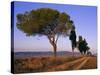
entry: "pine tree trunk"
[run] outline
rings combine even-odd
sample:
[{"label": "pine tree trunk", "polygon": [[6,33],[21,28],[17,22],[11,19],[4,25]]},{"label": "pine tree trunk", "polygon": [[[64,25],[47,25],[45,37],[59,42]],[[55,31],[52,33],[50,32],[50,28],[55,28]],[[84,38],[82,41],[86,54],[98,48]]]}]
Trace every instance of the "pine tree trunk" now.
[{"label": "pine tree trunk", "polygon": [[54,54],[55,58],[57,55],[57,45],[55,43],[51,46],[53,46]]},{"label": "pine tree trunk", "polygon": [[55,40],[55,36],[52,37],[48,36],[49,41],[53,48],[54,53],[54,57],[58,56],[57,55],[57,42]]}]

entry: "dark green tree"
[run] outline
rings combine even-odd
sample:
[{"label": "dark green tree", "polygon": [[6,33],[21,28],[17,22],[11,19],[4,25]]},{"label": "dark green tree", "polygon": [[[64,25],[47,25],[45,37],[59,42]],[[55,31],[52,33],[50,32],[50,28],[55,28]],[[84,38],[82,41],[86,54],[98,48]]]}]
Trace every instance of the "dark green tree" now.
[{"label": "dark green tree", "polygon": [[87,42],[84,38],[83,43],[84,48],[83,51],[85,55],[89,50],[91,48],[89,47]]},{"label": "dark green tree", "polygon": [[17,28],[23,32],[26,33],[26,36],[33,36],[38,35],[42,36],[43,35],[47,37],[50,43],[53,47],[54,52],[54,56],[56,56],[57,46],[57,42],[60,35],[67,36],[68,31],[71,29],[72,25],[72,20],[70,20],[70,16],[68,14],[61,12],[58,11],[53,9],[47,8],[42,8],[34,10],[33,10],[25,12],[26,13],[17,14]]},{"label": "dark green tree", "polygon": [[83,41],[82,36],[79,36],[79,44],[78,48],[81,54],[85,54],[89,51],[90,47],[88,45],[87,41],[84,39]]}]

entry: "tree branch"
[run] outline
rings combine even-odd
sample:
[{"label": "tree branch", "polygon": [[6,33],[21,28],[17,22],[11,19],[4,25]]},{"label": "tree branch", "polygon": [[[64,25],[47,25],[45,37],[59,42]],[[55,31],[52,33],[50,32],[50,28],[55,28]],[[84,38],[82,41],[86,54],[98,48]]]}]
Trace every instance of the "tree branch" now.
[{"label": "tree branch", "polygon": [[59,36],[58,34],[57,37],[55,41],[55,43],[57,43]]},{"label": "tree branch", "polygon": [[53,45],[55,44],[55,36],[51,35],[53,36],[49,35],[47,36],[48,38],[50,43]]},{"label": "tree branch", "polygon": [[49,41],[53,46],[53,42],[50,36],[47,36],[49,40]]}]

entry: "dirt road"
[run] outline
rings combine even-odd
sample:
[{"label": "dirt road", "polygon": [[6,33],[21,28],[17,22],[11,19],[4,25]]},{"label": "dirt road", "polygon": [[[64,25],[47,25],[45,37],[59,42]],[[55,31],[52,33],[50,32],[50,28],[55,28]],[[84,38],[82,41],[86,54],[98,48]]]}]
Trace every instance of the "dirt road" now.
[{"label": "dirt road", "polygon": [[[52,67],[47,70],[50,71],[55,71],[68,70],[77,70],[81,69],[85,64],[86,66],[87,61],[91,59],[93,57],[87,56],[83,56],[83,57],[76,60],[64,63],[65,64],[57,65],[56,67]],[[89,64],[92,65],[94,64]]]}]

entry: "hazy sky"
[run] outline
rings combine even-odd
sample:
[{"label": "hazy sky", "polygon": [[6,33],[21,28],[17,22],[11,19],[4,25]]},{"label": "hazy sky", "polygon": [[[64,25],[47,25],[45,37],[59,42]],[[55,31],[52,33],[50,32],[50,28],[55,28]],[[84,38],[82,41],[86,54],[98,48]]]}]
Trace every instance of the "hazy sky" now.
[{"label": "hazy sky", "polygon": [[[97,51],[97,7],[93,6],[84,6],[74,5],[70,5],[54,4],[50,4],[38,3],[22,2],[15,2],[14,5],[15,9],[14,7],[14,50],[15,52],[24,51],[53,51],[52,48],[52,47],[48,40],[45,36],[40,37],[38,36],[32,37],[34,36],[30,37],[26,37],[25,33],[24,33],[20,31],[16,28],[16,21],[17,23],[16,15],[20,13],[25,13],[23,12],[28,11],[40,8],[50,8],[55,9],[61,12],[64,12],[70,15],[71,19],[73,20],[76,27],[77,39],[78,41],[78,36],[81,35],[86,39],[90,47],[92,52],[96,53]],[[58,41],[58,51],[71,51],[71,45],[70,41],[68,37],[64,38],[65,37],[60,37]]]}]

